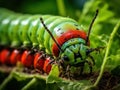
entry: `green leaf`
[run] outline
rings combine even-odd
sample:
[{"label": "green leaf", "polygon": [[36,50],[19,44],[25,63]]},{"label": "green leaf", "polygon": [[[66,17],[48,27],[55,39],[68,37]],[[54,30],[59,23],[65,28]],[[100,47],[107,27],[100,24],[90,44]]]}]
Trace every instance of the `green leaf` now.
[{"label": "green leaf", "polygon": [[52,64],[52,68],[48,77],[46,80],[47,83],[52,83],[57,82],[62,80],[59,78],[59,70],[58,65],[54,64],[53,66]]},{"label": "green leaf", "polygon": [[90,88],[91,84],[88,80],[81,80],[80,82],[72,81],[66,81],[68,80],[60,82],[57,83],[58,87],[62,90],[90,90],[91,86]]}]

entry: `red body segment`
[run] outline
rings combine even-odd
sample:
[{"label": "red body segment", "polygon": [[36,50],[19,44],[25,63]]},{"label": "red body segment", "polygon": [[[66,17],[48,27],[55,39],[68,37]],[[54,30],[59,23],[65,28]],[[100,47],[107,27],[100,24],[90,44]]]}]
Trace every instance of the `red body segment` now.
[{"label": "red body segment", "polygon": [[52,66],[50,63],[51,62],[50,58],[46,58],[43,69],[45,73],[49,74],[50,71]]},{"label": "red body segment", "polygon": [[21,60],[22,53],[18,50],[16,49],[14,50],[13,50],[10,56],[10,62],[12,65],[16,65],[17,62]]},{"label": "red body segment", "polygon": [[44,62],[45,62],[45,58],[42,58],[41,55],[43,54],[39,53],[37,53],[35,54],[34,63],[34,68],[39,70],[43,70]]},{"label": "red body segment", "polygon": [[0,59],[2,60],[0,60],[2,64],[10,64],[10,51],[7,49],[3,49],[0,54]]},{"label": "red body segment", "polygon": [[22,55],[21,59],[21,63],[26,67],[33,67],[34,58],[34,54],[32,53],[30,52],[32,51],[25,50]]},{"label": "red body segment", "polygon": [[[69,39],[76,38],[82,38],[86,40],[87,36],[85,32],[81,30],[71,30],[67,31],[67,32],[62,34],[61,36],[57,38],[57,41],[61,47],[66,41],[68,41]],[[56,55],[54,56],[58,57],[60,51],[59,50],[58,46],[57,46],[55,42],[52,47],[52,51],[53,55]]]}]

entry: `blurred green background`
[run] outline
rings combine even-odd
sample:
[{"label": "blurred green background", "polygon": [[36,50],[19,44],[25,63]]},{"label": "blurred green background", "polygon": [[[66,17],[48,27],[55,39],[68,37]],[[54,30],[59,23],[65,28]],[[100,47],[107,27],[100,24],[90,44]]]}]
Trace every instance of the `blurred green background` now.
[{"label": "blurred green background", "polygon": [[15,0],[10,0],[12,1],[4,0],[0,0],[0,5],[1,7],[5,7],[18,12],[33,13],[33,14],[37,13],[48,14],[53,14],[58,15],[59,12],[58,11],[57,1],[59,2],[62,1],[66,4],[65,5],[66,9],[69,10],[80,9],[80,11],[83,7],[83,3],[84,4],[86,0],[20,0],[21,1]]}]

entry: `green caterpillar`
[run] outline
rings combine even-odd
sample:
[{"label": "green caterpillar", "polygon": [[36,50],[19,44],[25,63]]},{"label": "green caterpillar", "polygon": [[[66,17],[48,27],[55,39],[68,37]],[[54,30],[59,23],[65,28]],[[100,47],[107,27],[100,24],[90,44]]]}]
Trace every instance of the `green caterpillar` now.
[{"label": "green caterpillar", "polygon": [[[0,12],[2,12],[0,15],[0,45],[5,47],[18,48],[23,46],[26,48],[35,48],[40,50],[43,49],[47,52],[46,53],[53,55],[54,57],[58,59],[58,61],[62,61],[62,64],[60,64],[64,67],[70,66],[79,67],[83,68],[85,63],[88,63],[90,66],[90,71],[92,71],[92,67],[91,65],[92,62],[94,63],[93,57],[90,54],[91,52],[95,50],[96,49],[91,49],[89,46],[89,32],[88,35],[87,35],[78,23],[74,20],[70,18],[62,17],[58,16],[46,15],[34,15],[14,13],[14,12],[3,9],[0,9]],[[91,63],[88,60],[89,57],[92,61]],[[94,19],[96,18],[97,14],[96,15]],[[51,35],[53,35],[53,39],[52,37]],[[48,31],[46,30],[47,28],[48,30]],[[50,32],[50,33],[48,32],[49,30]],[[90,32],[91,28],[89,31]],[[41,16],[41,20],[40,18]]]}]

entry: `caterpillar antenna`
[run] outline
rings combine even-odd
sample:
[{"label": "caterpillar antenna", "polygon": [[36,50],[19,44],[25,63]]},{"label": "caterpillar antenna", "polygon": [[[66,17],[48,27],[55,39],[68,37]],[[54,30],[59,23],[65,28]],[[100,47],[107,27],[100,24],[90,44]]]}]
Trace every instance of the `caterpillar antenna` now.
[{"label": "caterpillar antenna", "polygon": [[98,16],[99,10],[97,9],[94,17],[91,22],[88,30],[88,34],[86,40],[86,44],[88,44],[90,34],[91,30],[92,27],[94,22],[95,22],[96,17]]},{"label": "caterpillar antenna", "polygon": [[40,20],[45,29],[50,35],[58,47],[60,51],[62,51],[61,47],[57,41],[54,37],[53,35],[47,27],[44,22],[42,17],[40,17]]}]

